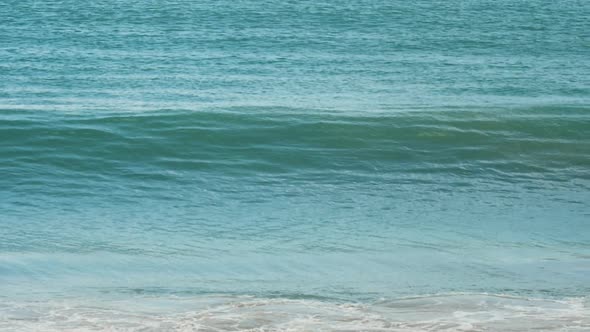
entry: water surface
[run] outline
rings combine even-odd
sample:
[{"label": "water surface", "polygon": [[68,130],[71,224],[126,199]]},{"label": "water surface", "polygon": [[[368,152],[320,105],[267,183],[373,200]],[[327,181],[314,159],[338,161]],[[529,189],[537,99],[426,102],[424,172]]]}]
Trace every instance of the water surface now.
[{"label": "water surface", "polygon": [[588,330],[590,276],[590,6],[585,1],[411,1],[294,1],[109,1],[52,3],[8,0],[0,4],[0,329],[8,331],[119,330],[186,331],[269,330],[459,331]]}]

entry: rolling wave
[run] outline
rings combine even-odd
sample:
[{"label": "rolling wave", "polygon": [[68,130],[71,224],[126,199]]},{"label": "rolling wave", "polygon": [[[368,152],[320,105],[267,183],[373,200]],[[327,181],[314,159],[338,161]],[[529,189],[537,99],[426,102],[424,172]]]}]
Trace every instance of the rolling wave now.
[{"label": "rolling wave", "polygon": [[562,181],[590,178],[590,120],[588,109],[539,108],[496,111],[416,111],[364,116],[332,113],[306,113],[293,110],[279,110],[165,111],[135,114],[61,115],[5,110],[0,113],[0,162],[7,176],[3,181],[14,185],[16,180],[68,175],[75,177],[120,177],[133,180],[174,181],[196,173],[236,177],[260,176],[289,177],[303,179],[310,176],[315,181],[340,181],[355,177],[386,179],[407,174],[443,174],[467,178],[480,177],[511,181],[531,179]]}]

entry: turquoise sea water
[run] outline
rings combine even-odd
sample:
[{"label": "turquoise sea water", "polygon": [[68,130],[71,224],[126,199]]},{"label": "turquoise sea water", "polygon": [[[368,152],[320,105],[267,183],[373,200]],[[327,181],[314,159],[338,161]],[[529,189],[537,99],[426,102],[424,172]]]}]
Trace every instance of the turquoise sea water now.
[{"label": "turquoise sea water", "polygon": [[590,3],[583,1],[253,1],[59,1],[0,1],[0,330],[5,331],[515,331],[590,331]]}]

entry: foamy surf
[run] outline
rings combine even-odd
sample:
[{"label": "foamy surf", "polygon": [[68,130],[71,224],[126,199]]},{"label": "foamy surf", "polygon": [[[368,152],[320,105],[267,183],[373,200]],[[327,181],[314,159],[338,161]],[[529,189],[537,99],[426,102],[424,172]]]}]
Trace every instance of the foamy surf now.
[{"label": "foamy surf", "polygon": [[0,311],[0,330],[5,331],[586,331],[590,330],[590,312],[587,299],[577,298],[562,300],[536,299],[480,294],[452,294],[379,301],[371,304],[334,302],[314,300],[271,299],[248,297],[207,296],[194,298],[171,298],[146,297],[92,304],[81,300],[69,300],[41,302],[2,303]]}]

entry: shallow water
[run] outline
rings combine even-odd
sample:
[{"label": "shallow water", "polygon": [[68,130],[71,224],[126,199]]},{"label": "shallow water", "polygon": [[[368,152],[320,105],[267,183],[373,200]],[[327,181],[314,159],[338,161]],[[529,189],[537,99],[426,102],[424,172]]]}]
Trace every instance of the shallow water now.
[{"label": "shallow water", "polygon": [[243,2],[134,1],[61,2],[11,1],[0,3],[0,330],[176,330],[521,331],[526,330],[589,331],[588,298],[590,288],[590,154],[590,7],[586,2],[424,1],[401,3],[380,1],[308,2],[247,1]]},{"label": "shallow water", "polygon": [[588,304],[576,299],[555,301],[480,294],[447,294],[435,296],[405,298],[392,301],[380,301],[372,304],[342,303],[331,301],[280,299],[258,299],[247,297],[235,297],[163,298],[145,297],[122,300],[110,299],[107,310],[104,304],[89,305],[88,301],[59,301],[30,304],[5,304],[9,311],[3,313],[9,318],[7,323],[0,322],[0,328],[5,326],[14,331],[27,331],[40,329],[44,331],[97,330],[101,329],[155,331],[300,331],[473,331],[586,331],[590,326]]}]

